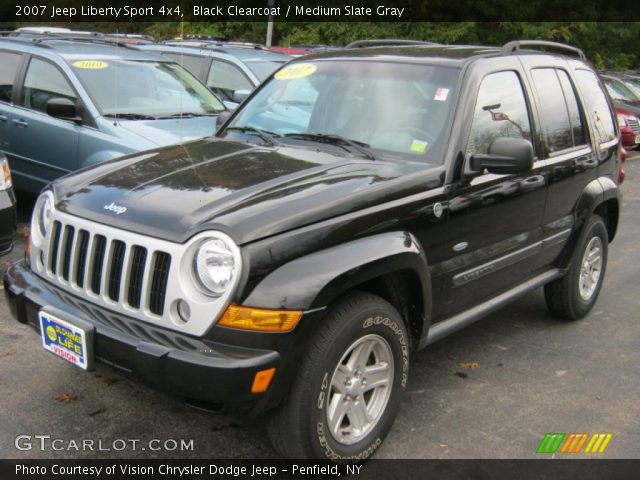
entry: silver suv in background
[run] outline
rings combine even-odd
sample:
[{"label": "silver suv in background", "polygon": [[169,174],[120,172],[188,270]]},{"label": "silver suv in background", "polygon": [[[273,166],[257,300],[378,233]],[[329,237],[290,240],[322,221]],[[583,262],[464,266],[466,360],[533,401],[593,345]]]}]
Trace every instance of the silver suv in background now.
[{"label": "silver suv in background", "polygon": [[160,44],[138,45],[141,50],[156,52],[178,63],[195,75],[221,99],[227,108],[233,110],[265,79],[291,59],[289,56],[269,51],[259,45],[209,41],[189,40],[187,41],[173,41]]}]

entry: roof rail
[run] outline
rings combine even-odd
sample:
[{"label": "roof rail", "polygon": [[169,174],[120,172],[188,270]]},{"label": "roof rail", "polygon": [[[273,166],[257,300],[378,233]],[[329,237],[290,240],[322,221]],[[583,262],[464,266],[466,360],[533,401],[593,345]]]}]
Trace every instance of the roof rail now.
[{"label": "roof rail", "polygon": [[415,45],[437,45],[437,43],[432,42],[415,40],[393,39],[374,39],[372,40],[360,40],[349,43],[345,48],[347,49],[371,47],[390,46]]},{"label": "roof rail", "polygon": [[36,44],[48,41],[57,40],[81,42],[82,43],[88,43],[117,46],[127,48],[135,48],[127,43],[127,39],[123,38],[117,38],[109,37],[99,32],[83,33],[72,33],[56,33],[34,34],[32,33],[16,35],[12,35],[11,38],[29,40]]},{"label": "roof rail", "polygon": [[517,40],[506,43],[501,50],[502,55],[509,55],[514,53],[523,49],[535,49],[536,47],[540,47],[558,51],[560,53],[569,53],[583,60],[587,60],[584,53],[581,49],[568,45],[557,42],[538,40]]}]

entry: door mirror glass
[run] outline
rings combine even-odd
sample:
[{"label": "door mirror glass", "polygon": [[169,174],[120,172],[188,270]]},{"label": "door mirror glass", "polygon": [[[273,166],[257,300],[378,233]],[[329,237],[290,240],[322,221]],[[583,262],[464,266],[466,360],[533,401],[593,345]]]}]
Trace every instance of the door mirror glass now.
[{"label": "door mirror glass", "polygon": [[57,118],[76,122],[80,122],[81,118],[78,114],[78,110],[75,102],[67,98],[55,97],[48,100],[46,104],[46,113],[51,116]]},{"label": "door mirror glass", "polygon": [[531,170],[533,163],[533,148],[531,142],[523,138],[505,137],[499,137],[492,141],[486,154],[473,154],[470,158],[470,168],[475,172],[482,173],[485,169],[494,174],[510,174],[519,173]]},{"label": "door mirror glass", "polygon": [[240,89],[234,91],[232,97],[232,101],[236,103],[241,103],[250,95],[251,91],[246,89]]}]

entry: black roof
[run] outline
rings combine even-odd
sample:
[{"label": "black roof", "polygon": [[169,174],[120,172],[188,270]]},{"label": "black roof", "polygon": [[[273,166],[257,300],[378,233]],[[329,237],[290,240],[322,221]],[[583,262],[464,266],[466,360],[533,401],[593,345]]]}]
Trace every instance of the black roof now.
[{"label": "black roof", "polygon": [[584,52],[574,47],[554,42],[521,40],[510,42],[501,47],[491,46],[463,45],[447,45],[423,43],[400,45],[393,43],[376,46],[345,49],[314,53],[304,56],[301,60],[344,59],[374,59],[384,57],[385,61],[393,61],[409,63],[431,63],[460,66],[479,58],[526,54],[556,54],[585,59]]}]

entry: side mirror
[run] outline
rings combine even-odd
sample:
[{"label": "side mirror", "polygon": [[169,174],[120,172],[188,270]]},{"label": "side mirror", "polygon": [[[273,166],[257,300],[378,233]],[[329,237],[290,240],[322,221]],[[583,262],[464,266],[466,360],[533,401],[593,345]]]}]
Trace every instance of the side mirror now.
[{"label": "side mirror", "polygon": [[231,100],[236,103],[241,103],[251,94],[251,90],[241,89],[240,89],[233,92]]},{"label": "side mirror", "polygon": [[227,110],[226,110],[221,112],[220,112],[217,117],[216,126],[216,130],[218,130],[228,121],[232,114],[233,113]]},{"label": "side mirror", "polygon": [[53,117],[80,123],[83,119],[80,117],[76,103],[69,99],[60,97],[61,98],[52,98],[47,101],[46,106],[46,113]]},{"label": "side mirror", "polygon": [[470,159],[470,168],[475,172],[483,172],[486,168],[490,173],[499,174],[511,174],[524,172],[530,170],[533,165],[533,148],[531,142],[522,138],[500,137],[494,140],[489,147],[488,154],[473,154]]}]

